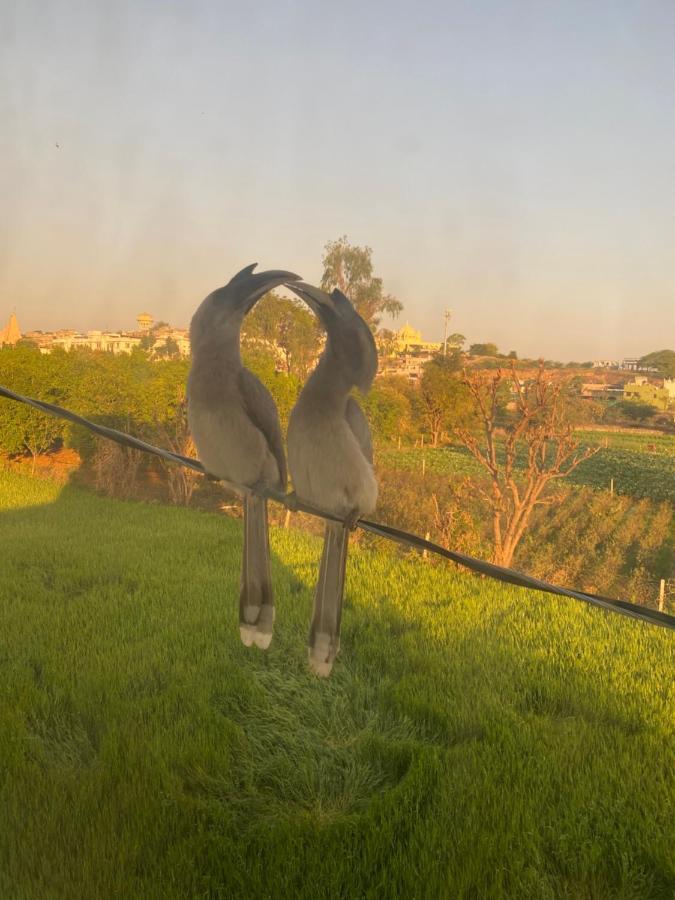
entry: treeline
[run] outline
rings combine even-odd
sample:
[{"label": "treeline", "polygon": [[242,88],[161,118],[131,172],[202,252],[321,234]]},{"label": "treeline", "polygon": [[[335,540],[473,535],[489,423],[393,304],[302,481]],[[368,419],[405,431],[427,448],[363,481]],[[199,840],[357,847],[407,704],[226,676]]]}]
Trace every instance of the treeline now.
[{"label": "treeline", "polygon": [[[65,407],[82,416],[184,454],[190,454],[192,448],[187,426],[185,390],[189,361],[179,359],[152,361],[143,350],[118,355],[82,350],[67,352],[57,349],[46,355],[26,347],[0,350],[0,382],[16,392]],[[92,475],[94,486],[116,497],[133,496],[143,471],[148,465],[140,452],[122,447],[97,437],[87,430],[60,419],[45,415],[28,406],[0,398],[0,452],[8,456],[30,455],[33,469],[39,456],[60,447],[76,449],[84,466]],[[194,479],[189,472],[174,466],[166,466],[169,497],[173,502],[188,502],[194,488]]]},{"label": "treeline", "polygon": [[[452,354],[428,365],[417,388],[398,378],[378,379],[362,402],[375,437],[380,485],[379,518],[472,555],[498,560],[503,549],[491,528],[499,514],[502,537],[522,513],[507,498],[538,475],[538,463],[528,472],[528,452],[545,426],[536,456],[571,442],[571,423],[543,396],[520,397],[520,414],[509,381],[486,372],[468,385],[463,378],[458,358]],[[650,582],[673,563],[668,538],[672,510],[669,504],[657,504],[574,487],[542,494],[543,504],[533,503],[528,523],[508,560],[519,569],[582,588],[610,591],[648,603],[654,592]],[[188,456],[194,453],[187,426],[185,392],[189,360],[151,360],[142,350],[119,356],[82,350],[41,355],[37,350],[23,347],[0,350],[0,383],[18,392],[61,405],[86,417]],[[79,478],[114,497],[153,497],[181,504],[195,502],[213,509],[223,505],[222,489],[186,470],[96,437],[85,430],[0,397],[0,454],[36,457],[59,446],[76,449],[82,462]],[[496,433],[495,475],[486,470],[473,475],[404,472],[388,461],[399,442],[411,444],[425,434],[425,443],[439,443],[447,436],[478,442],[481,436],[480,397],[494,406],[494,416],[486,425]],[[295,349],[290,373],[263,336],[254,333],[243,340],[243,358],[271,390],[285,425],[303,382]],[[574,418],[575,396],[568,383],[561,384],[565,413]],[[493,506],[487,499],[497,489],[505,498]],[[509,434],[512,441],[511,462],[508,451]]]},{"label": "treeline", "polygon": [[[129,432],[135,429],[145,437],[158,428],[170,427],[181,414],[189,362],[183,360],[151,361],[143,351],[118,355],[82,350],[67,352],[57,349],[45,355],[25,347],[0,350],[0,382],[14,391],[66,407],[79,414],[104,424]],[[72,424],[42,414],[26,406],[3,400],[0,418],[0,447],[7,454],[29,453],[34,457],[52,448],[60,442],[86,450],[93,439]]]},{"label": "treeline", "polygon": [[[83,416],[152,440],[174,432],[184,419],[185,387],[190,361],[183,359],[151,359],[145,351],[136,348],[131,354],[115,355],[82,349],[66,352],[58,348],[45,355],[32,347],[0,348],[0,383],[23,394],[66,407]],[[457,354],[433,361],[424,372],[419,390],[403,377],[390,376],[377,379],[368,395],[359,399],[369,419],[376,444],[412,443],[424,434],[435,444],[468,416],[470,409],[468,393],[459,378],[461,366]],[[292,301],[267,296],[259,303],[242,338],[242,354],[245,364],[263,381],[275,399],[284,428],[304,381],[320,353],[319,334],[313,316]],[[86,451],[90,445],[78,429],[60,420],[48,418],[30,408],[2,400],[0,420],[0,451],[10,455],[28,453],[34,458],[62,443]],[[277,304],[274,316],[269,309]]]},{"label": "treeline", "polygon": [[[25,346],[0,349],[0,383],[19,393],[65,407],[82,416],[185,455],[195,455],[188,429],[185,387],[190,364],[188,359],[153,360],[140,348],[129,354],[116,355],[86,350],[66,352],[57,348],[48,355]],[[147,494],[148,483],[163,481],[169,494],[165,499],[178,503],[189,503],[198,484],[208,506],[213,504],[212,491],[187,471],[99,438],[87,430],[0,397],[0,457],[29,458],[33,472],[40,457],[59,448],[75,449],[81,461],[81,475],[95,488],[119,499]],[[378,381],[363,402],[376,442],[411,441],[426,425],[413,388],[397,378]],[[288,351],[293,353],[291,372],[279,364],[278,353],[253,331],[243,339],[243,356],[246,363],[270,389],[278,408],[284,430],[304,380],[296,369],[299,353],[290,338]]]},{"label": "treeline", "polygon": [[[19,393],[66,407],[79,414],[107,425],[147,437],[174,429],[184,414],[185,386],[190,362],[182,359],[152,360],[141,350],[119,355],[83,350],[67,352],[57,349],[48,354],[26,347],[0,349],[0,383]],[[0,399],[0,451],[10,455],[27,453],[35,457],[62,443],[79,448],[84,439],[79,429],[63,421],[45,416],[29,407]],[[416,399],[415,390],[402,379],[390,378],[376,382],[372,391],[363,401],[377,439],[391,440],[400,434],[407,437],[426,429],[424,413]],[[280,371],[274,351],[254,341],[244,340],[243,360],[269,388],[278,406],[282,424],[286,423],[303,383],[303,377],[295,372]]]}]

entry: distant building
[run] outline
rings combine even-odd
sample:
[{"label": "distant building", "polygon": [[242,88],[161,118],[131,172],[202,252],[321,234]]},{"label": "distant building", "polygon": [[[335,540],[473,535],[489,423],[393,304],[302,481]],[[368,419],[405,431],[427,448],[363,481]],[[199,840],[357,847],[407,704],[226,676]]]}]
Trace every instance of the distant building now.
[{"label": "distant building", "polygon": [[420,332],[406,322],[404,326],[395,333],[394,340],[394,346],[397,352],[410,354],[413,353],[425,353],[432,354],[439,351],[441,347],[441,343],[430,342],[424,341]]},{"label": "distant building", "polygon": [[600,383],[583,383],[581,389],[581,397],[588,398],[605,397],[607,385]]},{"label": "distant building", "polygon": [[634,357],[627,357],[620,362],[616,360],[599,360],[593,361],[593,368],[613,368],[625,371],[630,371],[654,373],[658,371],[655,367],[641,365],[640,358]]},{"label": "distant building", "polygon": [[[110,353],[117,355],[131,352],[140,347],[148,352],[152,359],[166,358],[168,348],[182,357],[189,357],[190,353],[189,332],[185,329],[177,329],[165,324],[153,330],[154,318],[147,313],[142,313],[136,319],[141,331],[117,332],[94,330],[83,333],[70,329],[63,329],[53,332],[32,331],[25,336],[33,342],[43,354],[49,354],[55,347],[67,352],[80,349]],[[16,318],[13,314],[6,328],[0,330],[0,345],[16,343],[21,337]]]},{"label": "distant building", "polygon": [[380,348],[378,376],[393,375],[404,377],[414,383],[419,383],[424,365],[432,359],[442,348],[442,343],[424,341],[420,332],[412,326],[407,321],[404,326],[394,333],[392,340]]},{"label": "distant building", "polygon": [[130,334],[102,332],[96,330],[90,331],[85,335],[74,332],[63,333],[59,336],[54,337],[51,343],[51,347],[58,347],[66,351],[77,349],[87,349],[97,351],[111,352],[116,355],[122,353],[130,353],[135,347],[140,345],[141,339]]},{"label": "distant building", "polygon": [[56,335],[53,333],[38,331],[32,331],[24,334],[24,338],[36,346],[42,354],[50,354],[53,345],[53,341]]},{"label": "distant building", "polygon": [[7,325],[0,331],[0,347],[7,345],[8,346],[12,346],[16,345],[22,336],[15,313],[12,313],[9,318]]},{"label": "distant building", "polygon": [[619,368],[623,370],[653,373],[659,372],[657,368],[652,366],[645,366],[641,364],[640,358],[624,358]]},{"label": "distant building", "polygon": [[149,331],[154,323],[154,320],[152,316],[145,311],[137,316],[137,322],[139,331]]},{"label": "distant building", "polygon": [[602,383],[583,383],[581,389],[581,397],[587,399],[622,399],[624,394],[624,385],[621,383],[608,384]]},{"label": "distant building", "polygon": [[624,396],[626,400],[647,404],[664,411],[675,405],[675,379],[665,379],[659,384],[651,384],[646,377],[636,377],[633,382],[624,385]]},{"label": "distant building", "polygon": [[190,356],[190,344],[188,331],[184,329],[176,329],[169,326],[164,326],[154,330],[153,333],[155,340],[150,349],[150,353],[157,358],[163,355],[163,348],[167,345],[167,340],[171,340],[177,345],[178,351],[181,357],[186,357]]},{"label": "distant building", "polygon": [[378,371],[378,376],[388,376],[392,375],[396,376],[403,377],[416,384],[420,381],[424,366],[430,361],[431,355],[426,356],[401,354],[397,356],[380,358],[380,363]]}]

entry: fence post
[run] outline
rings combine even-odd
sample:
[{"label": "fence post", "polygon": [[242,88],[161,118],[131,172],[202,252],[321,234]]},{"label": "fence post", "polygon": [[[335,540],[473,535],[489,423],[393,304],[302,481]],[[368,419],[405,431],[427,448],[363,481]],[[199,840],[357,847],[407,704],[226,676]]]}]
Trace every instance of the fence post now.
[{"label": "fence post", "polygon": [[610,480],[610,494],[613,495],[614,491],[614,480],[613,476]]},{"label": "fence post", "polygon": [[658,611],[662,612],[664,611],[665,591],[665,578],[660,580],[659,594]]},{"label": "fence post", "polygon": [[422,475],[424,478],[425,474],[426,464],[426,459],[424,455],[422,458]]}]

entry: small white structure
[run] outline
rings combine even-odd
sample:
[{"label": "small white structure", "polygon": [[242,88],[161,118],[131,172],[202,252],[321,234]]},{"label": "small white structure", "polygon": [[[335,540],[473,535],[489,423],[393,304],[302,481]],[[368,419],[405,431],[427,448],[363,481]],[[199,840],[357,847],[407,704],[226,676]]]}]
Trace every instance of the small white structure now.
[{"label": "small white structure", "polygon": [[95,330],[86,334],[72,333],[56,338],[52,342],[52,347],[59,347],[67,351],[80,348],[110,352],[114,354],[129,353],[136,347],[140,345],[141,339],[127,334],[102,332]]}]

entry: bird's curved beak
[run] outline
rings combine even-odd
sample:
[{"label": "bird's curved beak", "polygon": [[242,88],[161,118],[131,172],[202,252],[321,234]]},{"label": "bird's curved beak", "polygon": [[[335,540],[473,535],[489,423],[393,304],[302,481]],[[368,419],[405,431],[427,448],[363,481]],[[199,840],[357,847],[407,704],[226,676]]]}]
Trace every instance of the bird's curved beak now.
[{"label": "bird's curved beak", "polygon": [[300,281],[300,276],[284,270],[270,270],[254,274],[248,274],[240,287],[238,293],[240,297],[239,305],[245,313],[249,312],[258,300],[265,294],[277,287],[288,282]]},{"label": "bird's curved beak", "polygon": [[303,282],[298,282],[294,283],[286,283],[286,286],[309,306],[315,314],[322,318],[325,316],[326,311],[334,311],[334,306],[333,301],[330,295],[311,285]]},{"label": "bird's curved beak", "polygon": [[256,273],[252,272],[257,264],[255,263],[244,268],[231,279],[229,283],[212,294],[213,300],[231,303],[238,310],[245,314],[250,311],[255,304],[264,294],[280,285],[290,282],[300,281],[300,276],[286,270],[272,270]]}]

